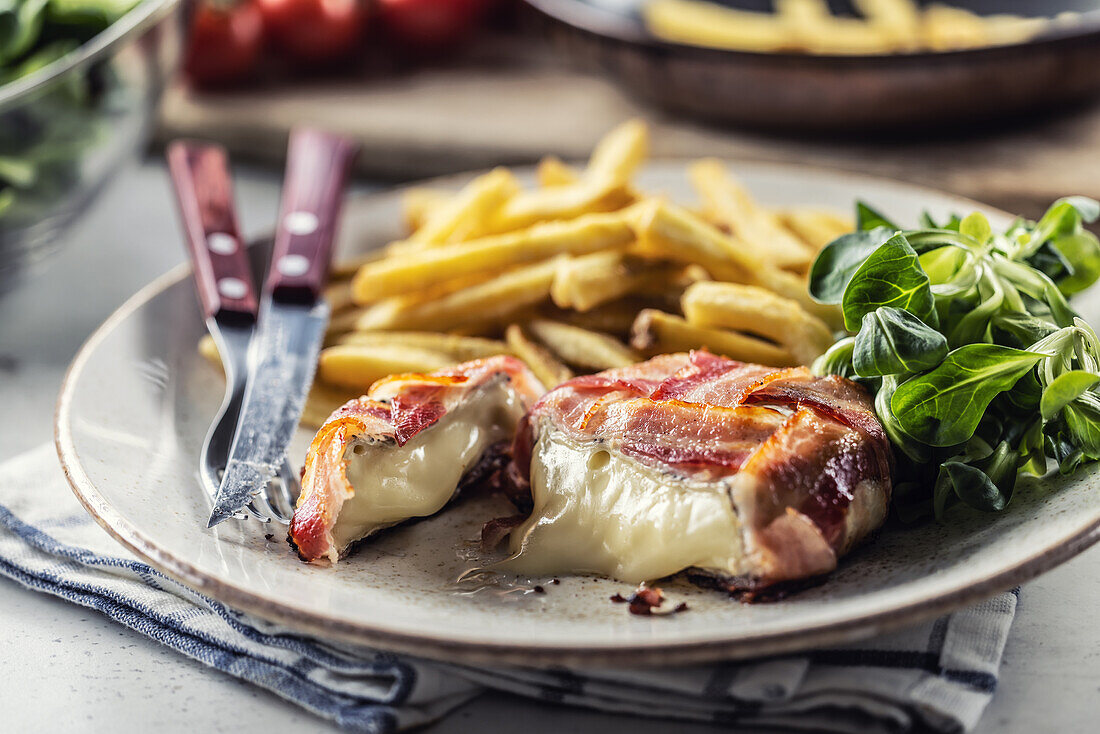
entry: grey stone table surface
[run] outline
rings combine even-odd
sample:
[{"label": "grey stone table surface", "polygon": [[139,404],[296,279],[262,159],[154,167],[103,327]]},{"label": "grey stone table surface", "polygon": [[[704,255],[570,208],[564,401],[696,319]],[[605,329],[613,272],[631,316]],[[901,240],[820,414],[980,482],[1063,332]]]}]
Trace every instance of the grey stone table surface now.
[{"label": "grey stone table surface", "polygon": [[[191,661],[91,611],[0,581],[0,699],[3,731],[138,732],[250,732],[302,726],[311,732],[334,729],[273,695]],[[51,440],[53,404],[66,365],[87,335],[132,292],[184,259],[164,170],[157,162],[146,162],[129,167],[78,225],[64,250],[0,299],[0,461]],[[1100,549],[1094,549],[1023,587],[1017,619],[1004,656],[1001,685],[978,730],[983,733],[1095,732],[1100,709]],[[428,730],[433,734],[472,731],[582,732],[710,732],[718,728],[683,725],[550,707],[507,695],[485,695]],[[262,232],[274,218],[279,183],[272,171],[237,170],[237,192],[244,229],[251,234]]]}]

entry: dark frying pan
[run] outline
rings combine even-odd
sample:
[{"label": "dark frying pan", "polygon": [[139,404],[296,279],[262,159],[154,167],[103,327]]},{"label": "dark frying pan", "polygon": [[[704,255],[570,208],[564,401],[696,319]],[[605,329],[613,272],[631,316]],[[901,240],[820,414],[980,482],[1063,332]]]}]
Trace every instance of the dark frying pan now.
[{"label": "dark frying pan", "polygon": [[[861,132],[941,126],[971,126],[979,122],[1042,112],[1100,95],[1100,0],[945,0],[947,4],[984,13],[1003,12],[1047,17],[1068,10],[1081,12],[1080,22],[1018,44],[956,51],[864,56],[828,56],[787,53],[757,53],[702,48],[658,40],[645,30],[637,11],[643,0],[526,0],[550,20],[551,36],[559,51],[581,67],[610,74],[635,95],[670,110],[715,122],[775,129]],[[766,0],[721,0],[729,6],[760,10],[772,7]],[[829,2],[837,13],[851,12],[849,3]]]}]

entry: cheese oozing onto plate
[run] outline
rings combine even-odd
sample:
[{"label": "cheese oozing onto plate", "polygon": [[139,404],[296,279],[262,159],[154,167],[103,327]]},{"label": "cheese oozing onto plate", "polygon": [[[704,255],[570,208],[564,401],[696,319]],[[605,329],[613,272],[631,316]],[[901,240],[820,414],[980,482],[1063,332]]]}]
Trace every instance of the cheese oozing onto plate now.
[{"label": "cheese oozing onto plate", "polygon": [[597,443],[579,443],[560,430],[543,431],[535,447],[530,480],[534,509],[531,517],[511,534],[511,558],[499,565],[502,569],[532,575],[591,572],[633,583],[664,577],[690,567],[714,568],[730,575],[741,575],[743,550],[740,522],[730,500],[728,483],[693,481],[612,451]]},{"label": "cheese oozing onto plate", "polygon": [[345,474],[354,494],[345,503],[332,530],[336,547],[345,549],[353,542],[406,520],[434,515],[452,500],[461,481],[491,447],[511,440],[515,427],[526,411],[523,403],[505,381],[497,379],[481,387],[459,406],[442,417],[435,424],[412,437],[404,446],[398,446],[393,438],[361,437],[352,444]]},{"label": "cheese oozing onto plate", "polygon": [[310,447],[303,471],[302,490],[287,537],[303,560],[337,562],[355,542],[406,520],[429,516],[443,509],[467,481],[499,469],[508,453],[518,423],[545,390],[521,361],[507,355],[465,363],[429,374],[398,375],[374,383],[367,395],[341,406],[319,430]]},{"label": "cheese oozing onto plate", "polygon": [[648,362],[567,381],[544,396],[529,413],[513,447],[518,476],[526,479],[533,511],[510,535],[510,556],[500,568],[526,574],[600,573],[632,584],[687,571],[731,590],[754,589],[828,573],[842,555],[884,522],[889,501],[893,460],[888,440],[865,390],[842,377],[815,377],[805,367],[780,370],[733,361],[704,352],[657,356]]}]

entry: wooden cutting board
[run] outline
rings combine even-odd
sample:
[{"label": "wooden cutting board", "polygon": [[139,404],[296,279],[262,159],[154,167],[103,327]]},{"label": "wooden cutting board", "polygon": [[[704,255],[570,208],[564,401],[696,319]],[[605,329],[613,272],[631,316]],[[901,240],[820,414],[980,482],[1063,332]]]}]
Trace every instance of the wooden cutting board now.
[{"label": "wooden cutting board", "polygon": [[923,137],[860,139],[815,139],[755,131],[718,129],[670,117],[631,101],[607,80],[569,70],[555,60],[517,50],[515,44],[450,64],[354,81],[299,83],[279,88],[229,94],[196,94],[179,85],[168,90],[161,107],[159,140],[190,135],[220,140],[239,156],[274,161],[281,159],[290,126],[303,123],[319,125],[354,136],[363,143],[359,172],[375,179],[402,181],[496,165],[529,163],[550,152],[566,159],[583,159],[601,134],[622,120],[639,115],[653,124],[653,156],[661,157],[706,155],[734,159],[797,162],[889,177],[940,188],[1034,218],[1057,196],[1080,194],[1100,198],[1100,105],[1031,119],[1009,120],[999,127]]}]

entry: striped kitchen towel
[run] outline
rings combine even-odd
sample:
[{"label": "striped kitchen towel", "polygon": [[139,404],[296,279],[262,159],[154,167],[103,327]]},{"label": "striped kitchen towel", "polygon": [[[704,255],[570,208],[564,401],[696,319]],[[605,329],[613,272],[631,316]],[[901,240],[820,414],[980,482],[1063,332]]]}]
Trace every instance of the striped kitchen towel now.
[{"label": "striped kitchen towel", "polygon": [[209,666],[254,683],[354,732],[391,732],[433,722],[488,688],[507,691],[541,700],[626,714],[721,723],[726,729],[767,727],[801,731],[884,733],[912,731],[963,732],[975,727],[996,686],[998,667],[1016,607],[1016,592],[1004,593],[974,607],[912,628],[855,644],[760,660],[673,669],[601,670],[474,668],[348,648],[305,637],[234,611],[179,584],[128,554],[91,520],[69,490],[51,446],[44,446],[0,466],[0,574],[25,586],[86,606]]}]

